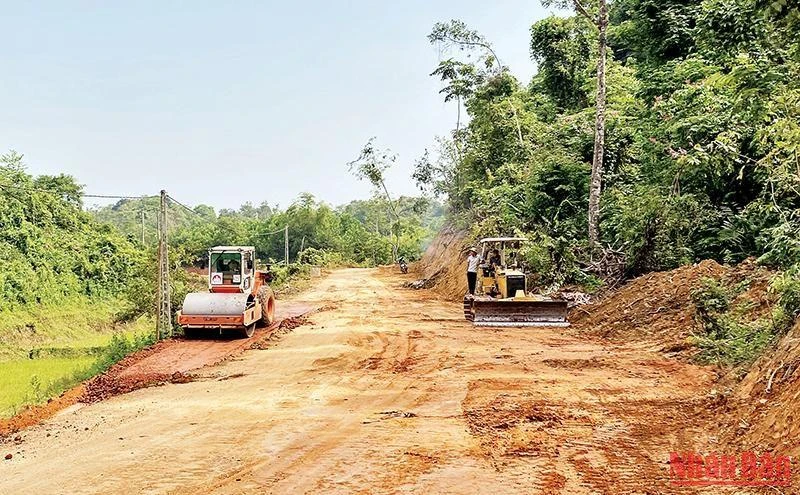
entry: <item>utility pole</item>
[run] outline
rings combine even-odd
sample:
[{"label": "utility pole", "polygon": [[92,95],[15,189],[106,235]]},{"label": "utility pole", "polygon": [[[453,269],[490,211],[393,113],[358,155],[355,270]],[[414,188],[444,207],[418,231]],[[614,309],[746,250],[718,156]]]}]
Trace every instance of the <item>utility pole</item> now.
[{"label": "utility pole", "polygon": [[284,231],[285,243],[285,264],[288,268],[289,264],[289,246],[288,227],[288,223],[285,227]]},{"label": "utility pole", "polygon": [[158,261],[159,269],[158,278],[159,282],[158,291],[158,305],[157,340],[172,335],[171,307],[168,252],[167,241],[167,216],[166,212],[167,204],[167,194],[165,190],[161,190],[160,195],[160,207],[158,223],[159,244],[158,245]]},{"label": "utility pole", "polygon": [[145,216],[144,209],[142,209],[141,212],[141,240],[143,247],[145,243]]}]

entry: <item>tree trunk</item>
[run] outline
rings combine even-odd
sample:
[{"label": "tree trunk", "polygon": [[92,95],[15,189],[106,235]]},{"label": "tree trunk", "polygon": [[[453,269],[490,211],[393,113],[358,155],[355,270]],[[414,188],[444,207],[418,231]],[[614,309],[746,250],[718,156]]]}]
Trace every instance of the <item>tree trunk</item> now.
[{"label": "tree trunk", "polygon": [[595,139],[589,196],[588,217],[590,247],[595,248],[600,244],[599,220],[601,187],[602,183],[604,147],[605,121],[606,81],[606,30],[608,22],[608,14],[606,0],[599,0],[599,9],[597,23],[599,29],[598,46],[597,78],[596,114]]}]

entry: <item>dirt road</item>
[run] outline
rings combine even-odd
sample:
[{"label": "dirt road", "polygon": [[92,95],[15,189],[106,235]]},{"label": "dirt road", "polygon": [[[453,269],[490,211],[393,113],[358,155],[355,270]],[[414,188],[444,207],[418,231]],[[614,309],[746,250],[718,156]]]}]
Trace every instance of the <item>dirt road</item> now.
[{"label": "dirt road", "polygon": [[693,423],[689,408],[708,390],[713,376],[702,368],[671,361],[634,345],[623,347],[588,341],[563,329],[477,329],[462,320],[460,305],[436,300],[429,292],[400,289],[400,278],[380,270],[353,269],[334,272],[298,299],[326,309],[310,316],[310,323],[282,336],[265,350],[250,350],[233,359],[201,371],[195,381],[143,389],[95,404],[74,406],[45,423],[22,432],[20,441],[0,444],[0,454],[14,453],[12,460],[0,461],[0,493],[277,493],[566,493],[669,493],[667,453],[705,437]]}]

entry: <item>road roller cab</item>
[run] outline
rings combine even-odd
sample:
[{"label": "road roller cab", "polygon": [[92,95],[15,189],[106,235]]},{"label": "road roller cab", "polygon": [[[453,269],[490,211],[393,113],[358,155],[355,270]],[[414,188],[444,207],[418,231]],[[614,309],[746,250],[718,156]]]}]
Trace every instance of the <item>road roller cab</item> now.
[{"label": "road roller cab", "polygon": [[256,275],[254,254],[256,250],[252,247],[224,246],[217,246],[209,250],[209,292],[214,293],[241,293],[250,292],[251,285],[255,283]]},{"label": "road roller cab", "polygon": [[272,278],[271,272],[256,270],[255,248],[251,246],[218,246],[210,249],[208,256],[208,293],[189,293],[184,300],[183,306],[178,316],[178,322],[188,336],[194,330],[204,328],[238,331],[247,337],[251,337],[257,325],[270,326],[274,321],[275,301],[274,294],[268,285]]}]

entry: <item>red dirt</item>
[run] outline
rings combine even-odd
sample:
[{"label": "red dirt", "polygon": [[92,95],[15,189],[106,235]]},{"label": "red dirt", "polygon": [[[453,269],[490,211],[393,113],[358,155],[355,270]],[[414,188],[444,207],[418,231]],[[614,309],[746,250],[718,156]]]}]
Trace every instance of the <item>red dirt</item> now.
[{"label": "red dirt", "polygon": [[43,404],[27,407],[16,415],[11,418],[5,419],[0,419],[0,439],[7,437],[16,432],[30,427],[50,418],[60,411],[76,403],[78,399],[84,392],[84,385],[81,384],[65,392],[58,397],[52,399]]},{"label": "red dirt", "polygon": [[720,278],[725,274],[726,268],[708,259],[698,264],[681,267],[672,271],[651,273],[633,280],[619,289],[589,305],[575,308],[570,312],[569,319],[577,330],[613,340],[622,340],[641,339],[673,344],[685,340],[694,326],[694,306],[691,301],[691,292],[705,277]]},{"label": "red dirt", "polygon": [[664,272],[656,272],[632,280],[618,290],[596,300],[593,304],[574,308],[569,316],[576,329],[613,340],[645,340],[670,345],[677,350],[681,349],[682,343],[696,326],[694,319],[695,309],[691,299],[691,291],[698,287],[704,278],[718,279],[728,288],[744,282],[748,287],[732,301],[732,306],[747,304],[751,306],[747,312],[749,318],[754,319],[768,316],[774,302],[767,290],[773,271],[757,265],[752,258],[732,267],[725,267],[710,260]]},{"label": "red dirt", "polygon": [[800,420],[797,415],[797,407],[800,397],[800,321],[797,321],[792,329],[780,340],[775,349],[764,354],[751,368],[748,374],[733,390],[722,390],[716,410],[718,417],[717,421],[721,426],[721,443],[736,451],[747,450],[758,452],[772,452],[797,458],[800,454],[800,446],[796,441],[800,433]]},{"label": "red dirt", "polygon": [[80,397],[79,402],[90,403],[148,386],[166,383],[183,383],[191,380],[188,372],[219,363],[252,348],[259,346],[265,341],[278,329],[293,329],[303,324],[303,316],[313,310],[312,306],[303,304],[283,303],[278,310],[278,322],[267,328],[257,329],[255,335],[249,339],[243,339],[229,334],[217,335],[212,331],[203,339],[178,339],[162,341],[151,347],[126,358],[105,373],[89,380],[85,385],[85,393]]},{"label": "red dirt", "polygon": [[467,291],[466,268],[466,250],[469,246],[469,237],[467,233],[450,227],[444,227],[426,250],[422,258],[411,267],[416,278],[424,278],[430,280],[432,284],[432,290],[447,300],[460,302]]}]

